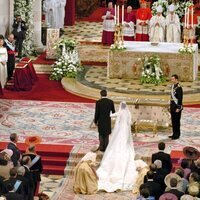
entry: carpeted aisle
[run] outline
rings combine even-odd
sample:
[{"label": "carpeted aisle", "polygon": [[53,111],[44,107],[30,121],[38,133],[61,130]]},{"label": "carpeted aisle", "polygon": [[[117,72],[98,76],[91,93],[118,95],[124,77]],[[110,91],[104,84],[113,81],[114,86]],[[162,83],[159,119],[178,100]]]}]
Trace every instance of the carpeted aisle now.
[{"label": "carpeted aisle", "polygon": [[68,92],[63,89],[61,84],[60,81],[53,81],[49,80],[49,75],[43,74],[42,75],[38,75],[40,81],[36,82],[31,91],[12,91],[4,89],[4,95],[2,98],[6,99],[23,100],[33,100],[50,101],[69,102],[83,102],[92,103],[95,101],[94,100],[83,98],[72,94]]}]

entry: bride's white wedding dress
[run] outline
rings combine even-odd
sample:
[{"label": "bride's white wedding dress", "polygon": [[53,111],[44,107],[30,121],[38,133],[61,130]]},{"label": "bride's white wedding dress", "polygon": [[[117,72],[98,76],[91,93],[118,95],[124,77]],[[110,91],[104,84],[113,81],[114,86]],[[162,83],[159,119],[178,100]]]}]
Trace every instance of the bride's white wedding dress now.
[{"label": "bride's white wedding dress", "polygon": [[99,178],[98,185],[98,190],[104,190],[108,192],[113,192],[117,190],[132,190],[137,177],[137,173],[134,160],[135,154],[131,132],[131,114],[125,102],[121,102],[119,110],[117,113],[111,114],[111,117],[117,116],[115,125],[111,135],[111,138],[108,146],[105,152],[99,168],[97,170],[97,174]]}]

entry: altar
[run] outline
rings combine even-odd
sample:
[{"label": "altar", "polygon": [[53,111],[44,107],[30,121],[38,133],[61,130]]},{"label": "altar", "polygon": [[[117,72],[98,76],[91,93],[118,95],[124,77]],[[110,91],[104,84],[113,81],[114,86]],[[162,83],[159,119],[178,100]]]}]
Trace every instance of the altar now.
[{"label": "altar", "polygon": [[166,77],[170,78],[172,74],[178,74],[181,81],[187,82],[191,82],[197,79],[198,67],[198,45],[193,43],[193,48],[195,52],[194,54],[181,54],[177,51],[184,45],[181,43],[160,43],[156,46],[152,46],[150,42],[125,42],[126,50],[110,50],[108,54],[108,63],[107,74],[108,78],[132,79],[140,79],[142,71],[143,65],[140,59],[145,56],[159,55],[161,63],[161,68],[163,72]]}]

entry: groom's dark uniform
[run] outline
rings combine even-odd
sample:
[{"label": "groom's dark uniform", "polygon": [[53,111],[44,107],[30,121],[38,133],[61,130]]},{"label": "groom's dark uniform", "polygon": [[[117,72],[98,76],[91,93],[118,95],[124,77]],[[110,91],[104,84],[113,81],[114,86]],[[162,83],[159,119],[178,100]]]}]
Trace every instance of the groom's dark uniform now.
[{"label": "groom's dark uniform", "polygon": [[114,105],[113,101],[105,97],[102,97],[101,99],[96,102],[95,114],[94,123],[98,125],[99,139],[100,143],[99,150],[104,151],[105,151],[106,148],[108,144],[109,139],[109,135],[111,132],[111,123],[110,112],[114,113],[115,111]]}]

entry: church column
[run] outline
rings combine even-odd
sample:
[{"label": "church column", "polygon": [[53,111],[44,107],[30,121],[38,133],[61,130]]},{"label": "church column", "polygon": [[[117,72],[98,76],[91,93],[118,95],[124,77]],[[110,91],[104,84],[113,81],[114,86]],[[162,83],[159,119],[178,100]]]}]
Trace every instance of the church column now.
[{"label": "church column", "polygon": [[12,27],[14,20],[14,0],[9,0],[9,32],[12,32]]},{"label": "church column", "polygon": [[0,0],[0,34],[5,35],[7,28],[8,30],[9,24],[9,2],[6,0]]},{"label": "church column", "polygon": [[41,0],[35,0],[33,5],[33,9],[34,25],[34,45],[36,48],[36,50],[41,51],[43,50],[43,46],[41,40],[41,35],[42,19],[42,4]]}]

